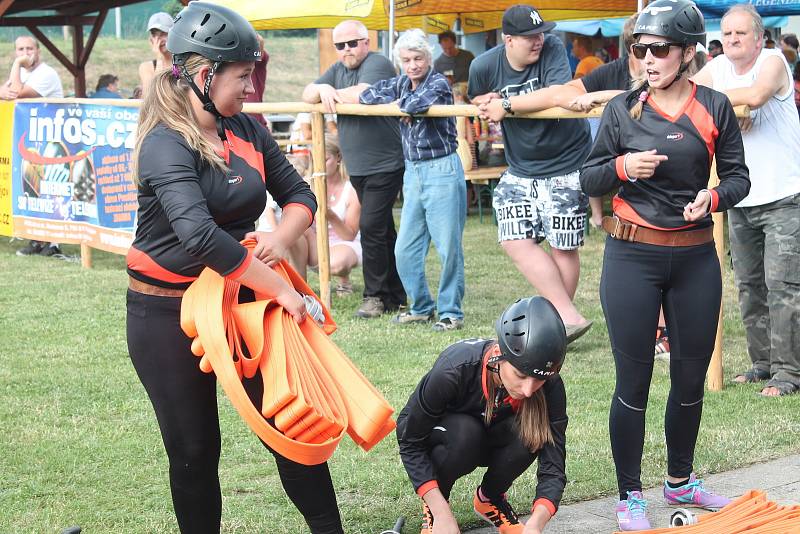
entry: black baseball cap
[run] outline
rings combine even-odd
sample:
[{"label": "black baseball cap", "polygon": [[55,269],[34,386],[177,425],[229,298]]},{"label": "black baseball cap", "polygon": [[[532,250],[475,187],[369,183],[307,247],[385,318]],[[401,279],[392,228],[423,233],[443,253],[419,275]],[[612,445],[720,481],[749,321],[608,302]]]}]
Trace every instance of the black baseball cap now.
[{"label": "black baseball cap", "polygon": [[553,22],[545,22],[535,8],[529,5],[519,4],[510,7],[505,11],[502,20],[502,30],[503,34],[511,36],[520,35],[531,35],[546,32],[555,28],[556,24]]}]

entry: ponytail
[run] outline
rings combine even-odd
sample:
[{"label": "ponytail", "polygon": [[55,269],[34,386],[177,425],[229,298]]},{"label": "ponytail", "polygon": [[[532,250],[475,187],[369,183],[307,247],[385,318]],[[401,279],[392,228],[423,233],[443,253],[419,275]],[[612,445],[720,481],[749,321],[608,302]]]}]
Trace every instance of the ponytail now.
[{"label": "ponytail", "polygon": [[635,120],[639,120],[641,116],[644,104],[644,103],[650,95],[652,91],[645,77],[641,76],[632,80],[632,95],[628,97],[629,105],[635,98],[635,104],[630,109],[629,113],[631,118]]},{"label": "ponytail", "polygon": [[[156,74],[140,108],[137,136],[132,158],[132,174],[134,183],[138,186],[140,182],[138,172],[139,157],[143,141],[149,132],[161,124],[176,132],[195,150],[200,153],[201,159],[220,170],[227,170],[224,160],[217,154],[213,145],[202,134],[198,126],[198,119],[191,105],[189,96],[190,86],[183,78],[175,76],[172,69],[164,69]],[[213,61],[193,53],[186,61],[186,69],[192,77],[204,66],[212,67]],[[217,72],[218,73],[226,66],[223,62]]]}]

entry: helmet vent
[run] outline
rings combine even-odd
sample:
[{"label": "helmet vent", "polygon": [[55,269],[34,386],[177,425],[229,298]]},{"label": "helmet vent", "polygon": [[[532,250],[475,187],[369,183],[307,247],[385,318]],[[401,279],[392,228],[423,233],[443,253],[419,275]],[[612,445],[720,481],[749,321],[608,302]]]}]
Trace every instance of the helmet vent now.
[{"label": "helmet vent", "polygon": [[231,46],[235,45],[235,41],[232,41],[228,42],[226,46]]},{"label": "helmet vent", "polygon": [[223,31],[225,30],[226,26],[227,25],[223,23],[220,27],[214,34],[214,35],[218,35],[219,34]]},{"label": "helmet vent", "polygon": [[196,32],[196,30],[192,32],[191,35],[192,38],[195,38]]},{"label": "helmet vent", "polygon": [[203,19],[200,24],[202,26],[206,24],[210,18],[210,14],[206,13]]},{"label": "helmet vent", "polygon": [[214,36],[209,36],[204,39],[205,44],[206,43],[208,43],[213,37]]},{"label": "helmet vent", "polygon": [[526,318],[526,316],[525,315],[521,315],[512,319],[512,321],[516,321],[525,320]]}]

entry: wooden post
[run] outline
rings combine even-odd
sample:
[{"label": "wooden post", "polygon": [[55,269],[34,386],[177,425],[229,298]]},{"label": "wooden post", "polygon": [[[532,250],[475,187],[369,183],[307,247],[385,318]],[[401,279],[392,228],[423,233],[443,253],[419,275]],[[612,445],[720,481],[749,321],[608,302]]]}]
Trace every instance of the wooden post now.
[{"label": "wooden post", "polygon": [[324,133],[325,133],[324,116],[321,112],[311,112],[312,140],[312,153],[313,187],[317,199],[318,207],[316,217],[318,260],[318,265],[320,285],[320,299],[330,310],[331,304],[330,264],[327,215],[327,191],[325,163],[326,159]]},{"label": "wooden post", "polygon": [[[720,312],[714,349],[707,374],[707,386],[710,391],[721,391],[723,388],[723,373],[722,352],[723,330],[723,317],[722,300],[720,303]],[[712,213],[712,217],[714,224],[714,239],[717,253],[720,264],[721,272],[725,272],[724,229],[724,215],[722,212]],[[713,162],[708,187],[711,188],[719,184],[719,180],[716,169],[716,161]]]},{"label": "wooden post", "polygon": [[81,243],[80,247],[81,261],[81,266],[88,269],[92,268],[92,250],[90,246],[85,243]]}]

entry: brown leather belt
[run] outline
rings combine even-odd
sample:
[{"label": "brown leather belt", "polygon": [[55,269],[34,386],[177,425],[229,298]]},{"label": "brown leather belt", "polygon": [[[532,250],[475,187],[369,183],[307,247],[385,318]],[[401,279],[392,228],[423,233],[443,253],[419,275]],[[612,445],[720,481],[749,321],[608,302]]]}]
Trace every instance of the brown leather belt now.
[{"label": "brown leather belt", "polygon": [[602,220],[602,228],[614,239],[664,246],[678,247],[699,245],[713,241],[713,227],[709,227],[695,230],[679,231],[671,231],[657,230],[640,226],[636,224],[616,216],[611,217],[605,216]]},{"label": "brown leather belt", "polygon": [[185,289],[166,288],[153,285],[140,281],[130,276],[129,277],[129,288],[133,291],[147,295],[165,297],[169,297],[178,298],[182,297],[185,292]]}]

